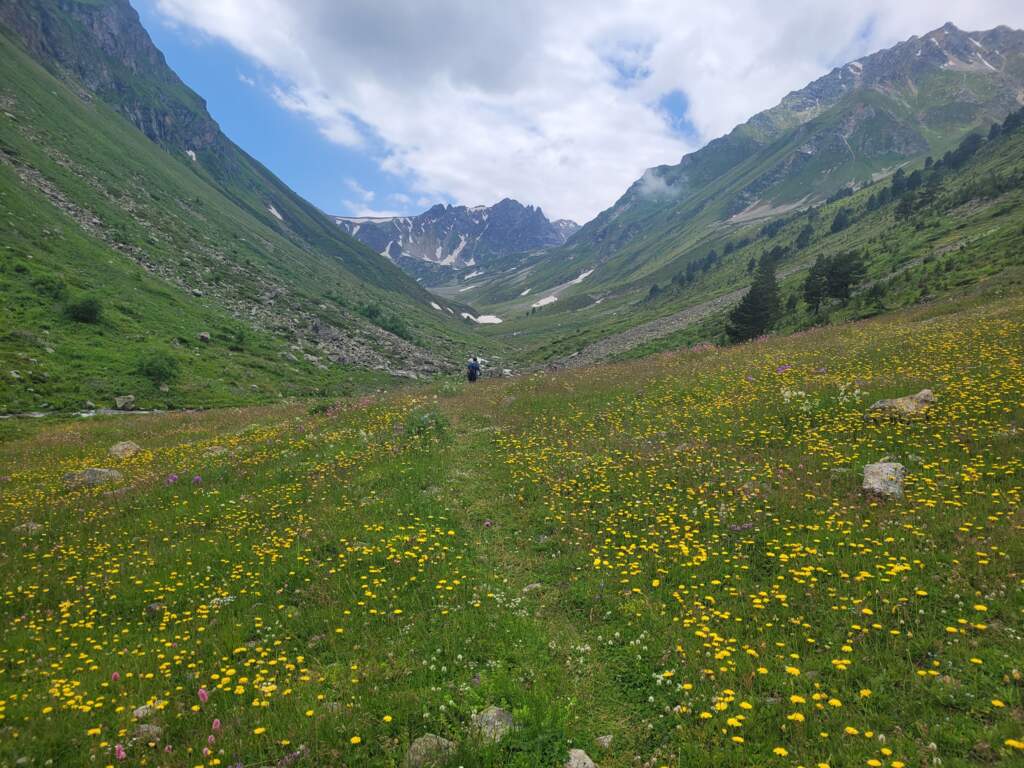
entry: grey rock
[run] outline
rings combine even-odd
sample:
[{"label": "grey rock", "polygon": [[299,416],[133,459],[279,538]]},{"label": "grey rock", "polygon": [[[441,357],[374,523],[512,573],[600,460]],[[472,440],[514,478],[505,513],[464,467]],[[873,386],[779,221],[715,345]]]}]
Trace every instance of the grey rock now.
[{"label": "grey rock", "polygon": [[437,735],[428,733],[414,740],[407,751],[403,764],[407,768],[423,768],[441,763],[456,749],[455,743]]},{"label": "grey rock", "polygon": [[203,343],[209,343],[211,339],[209,332],[199,332],[197,336],[198,340]]},{"label": "grey rock", "polygon": [[104,468],[87,468],[82,470],[65,473],[63,479],[65,486],[69,488],[75,488],[84,486],[91,487],[122,481],[123,475],[116,470]]},{"label": "grey rock", "polygon": [[906,469],[901,463],[884,461],[865,466],[862,487],[863,493],[884,498],[903,498],[903,483],[906,476]]},{"label": "grey rock", "polygon": [[158,742],[162,735],[162,727],[151,723],[140,723],[135,727],[134,735],[137,740],[147,742]]},{"label": "grey rock", "polygon": [[10,376],[12,379],[19,380],[22,378],[18,370],[11,370],[10,372]]},{"label": "grey rock", "polygon": [[154,714],[153,708],[148,705],[143,705],[133,710],[133,717],[137,720],[144,720]]},{"label": "grey rock", "polygon": [[135,455],[141,451],[141,447],[137,444],[131,441],[121,441],[111,446],[108,450],[109,455],[118,458],[127,458]]},{"label": "grey rock", "polygon": [[145,613],[150,616],[154,616],[160,614],[166,610],[165,604],[159,602],[155,602],[146,606]]},{"label": "grey rock", "polygon": [[595,739],[595,742],[599,748],[603,750],[607,750],[611,747],[613,739],[613,734],[606,735],[600,736]]},{"label": "grey rock", "polygon": [[204,455],[208,457],[220,456],[226,454],[229,450],[223,446],[219,445],[211,445],[204,450]]},{"label": "grey rock", "polygon": [[91,401],[86,400],[84,404],[84,408],[87,410],[95,410],[96,408],[96,404]]},{"label": "grey rock", "polygon": [[580,749],[570,749],[568,758],[564,765],[567,768],[596,768],[596,765],[586,752]]},{"label": "grey rock", "polygon": [[511,713],[499,707],[489,706],[481,712],[472,716],[472,723],[485,741],[494,742],[500,741],[514,726],[514,721]]},{"label": "grey rock", "polygon": [[114,398],[115,407],[120,410],[132,410],[135,402],[135,395],[123,395]]},{"label": "grey rock", "polygon": [[926,410],[936,399],[931,389],[925,389],[915,394],[897,398],[880,400],[871,405],[869,409],[870,412],[886,412],[902,416],[915,414]]},{"label": "grey rock", "polygon": [[33,521],[28,521],[14,528],[15,532],[31,536],[38,534],[43,528],[43,526]]},{"label": "grey rock", "polygon": [[522,592],[525,594],[542,588],[542,583],[532,583],[523,587]]}]

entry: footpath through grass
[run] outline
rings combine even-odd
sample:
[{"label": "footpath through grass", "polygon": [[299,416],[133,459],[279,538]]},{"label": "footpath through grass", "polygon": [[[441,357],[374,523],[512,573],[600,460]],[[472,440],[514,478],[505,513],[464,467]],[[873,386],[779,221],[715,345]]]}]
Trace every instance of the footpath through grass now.
[{"label": "footpath through grass", "polygon": [[[384,397],[353,399],[323,413],[296,406],[132,417],[48,425],[0,446],[0,580],[0,766],[400,765],[411,740],[430,731],[458,743],[451,766],[561,766],[570,746],[584,748],[600,766],[889,766],[1017,765],[1024,753],[1022,564],[1024,560],[1024,303],[1019,298],[981,306],[931,305],[901,315],[723,350],[663,356],[627,364],[475,385],[449,383]],[[887,456],[908,467],[905,499],[881,503],[860,495],[861,467]],[[926,415],[906,420],[864,418],[870,402],[927,388],[938,398]],[[493,703],[514,712],[518,728],[498,744],[484,743],[470,728],[470,715]],[[69,491],[62,475],[91,465],[118,469],[121,483]],[[144,450],[129,459],[111,459],[106,449],[118,440],[135,440]]]}]

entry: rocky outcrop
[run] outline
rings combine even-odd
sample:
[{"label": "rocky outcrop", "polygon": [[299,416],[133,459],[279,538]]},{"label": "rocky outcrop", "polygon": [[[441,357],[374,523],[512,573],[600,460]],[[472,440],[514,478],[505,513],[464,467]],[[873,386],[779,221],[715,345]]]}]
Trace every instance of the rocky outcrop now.
[{"label": "rocky outcrop", "polygon": [[867,495],[885,499],[898,499],[903,497],[903,483],[906,476],[906,469],[902,464],[888,461],[883,461],[864,466],[862,490]]},{"label": "rocky outcrop", "polygon": [[437,735],[428,733],[414,740],[407,751],[403,764],[404,768],[425,768],[442,764],[450,754],[454,752],[456,748],[455,743]]},{"label": "rocky outcrop", "polygon": [[875,413],[887,413],[900,416],[907,416],[917,414],[927,410],[935,401],[935,397],[931,389],[924,389],[917,393],[897,398],[879,400],[870,406],[869,411]]},{"label": "rocky outcrop", "polygon": [[109,455],[116,458],[128,458],[135,455],[141,451],[141,447],[132,441],[121,441],[111,446],[108,450]]},{"label": "rocky outcrop", "polygon": [[63,475],[63,482],[67,488],[72,489],[83,487],[94,487],[119,482],[124,478],[118,470],[103,468],[87,468],[82,470],[69,472]]}]

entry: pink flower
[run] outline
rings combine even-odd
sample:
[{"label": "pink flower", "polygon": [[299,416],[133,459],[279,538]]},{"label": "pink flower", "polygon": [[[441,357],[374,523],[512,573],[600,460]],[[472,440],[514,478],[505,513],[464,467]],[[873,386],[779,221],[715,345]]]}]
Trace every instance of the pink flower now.
[{"label": "pink flower", "polygon": [[221,721],[215,718],[212,723],[212,730],[217,733],[221,728]]},{"label": "pink flower", "polygon": [[116,671],[112,673],[111,678],[112,682],[118,682],[121,678],[120,673]]},{"label": "pink flower", "polygon": [[209,698],[209,694],[204,687],[200,687],[198,691],[198,697],[201,703],[205,704]]},{"label": "pink flower", "polygon": [[215,744],[216,738],[212,733],[208,737],[208,744],[211,746]]},{"label": "pink flower", "polygon": [[170,753],[174,750],[173,749],[172,745],[168,744],[166,746],[165,744],[164,752],[166,753]]},{"label": "pink flower", "polygon": [[115,745],[115,755],[117,760],[124,760],[126,757],[126,752],[123,746],[119,743]]}]

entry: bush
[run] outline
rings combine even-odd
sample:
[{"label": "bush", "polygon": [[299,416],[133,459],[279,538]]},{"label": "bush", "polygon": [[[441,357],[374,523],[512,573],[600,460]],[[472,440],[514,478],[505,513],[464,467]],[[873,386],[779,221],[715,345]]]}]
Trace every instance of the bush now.
[{"label": "bush", "polygon": [[98,298],[89,296],[79,298],[69,303],[66,308],[66,313],[72,320],[85,323],[98,323],[102,316],[102,306]]},{"label": "bush", "polygon": [[168,383],[176,378],[179,372],[179,361],[168,352],[164,350],[155,349],[147,352],[141,357],[138,366],[138,372],[158,385]]}]

